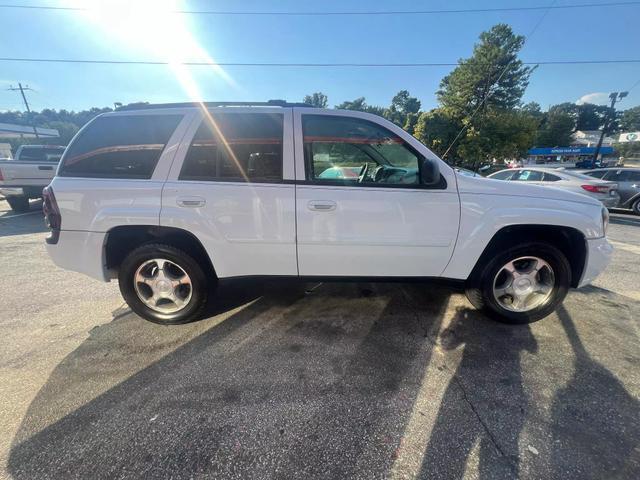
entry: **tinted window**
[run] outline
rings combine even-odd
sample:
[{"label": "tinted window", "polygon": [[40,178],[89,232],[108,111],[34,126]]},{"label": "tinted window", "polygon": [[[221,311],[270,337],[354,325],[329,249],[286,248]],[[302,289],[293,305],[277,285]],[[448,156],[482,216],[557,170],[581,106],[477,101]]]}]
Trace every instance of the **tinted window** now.
[{"label": "tinted window", "polygon": [[22,147],[21,151],[20,151],[18,160],[21,161],[46,162],[58,162],[64,152],[64,147],[47,147],[43,148],[39,147]]},{"label": "tinted window", "polygon": [[514,171],[510,170],[504,170],[499,172],[498,172],[490,176],[490,178],[494,179],[503,180],[510,180],[514,173]]},{"label": "tinted window", "polygon": [[618,178],[619,181],[633,182],[640,181],[640,171],[636,171],[624,170],[626,171],[622,171]]},{"label": "tinted window", "polygon": [[562,179],[556,175],[545,172],[544,174],[543,181],[548,182],[554,182],[559,181]]},{"label": "tinted window", "polygon": [[543,173],[539,171],[529,170],[523,170],[516,173],[512,180],[519,181],[542,181]]},{"label": "tinted window", "polygon": [[372,122],[348,117],[320,115],[304,115],[302,119],[305,160],[308,180],[323,182],[338,181],[343,184],[354,185],[362,184],[373,185],[419,185],[419,165],[422,157],[410,147],[398,136],[386,129]]},{"label": "tinted window", "polygon": [[585,172],[585,176],[586,175],[596,178],[602,179],[607,172],[606,170],[595,170],[597,171],[593,171]]},{"label": "tinted window", "polygon": [[67,149],[60,172],[61,176],[72,176],[106,178],[150,178],[161,154],[166,144],[182,117],[181,115],[133,115],[129,116],[107,116],[99,117],[89,124]]},{"label": "tinted window", "polygon": [[185,159],[179,178],[183,180],[199,180],[256,181],[273,182],[282,180],[283,132],[283,116],[279,114],[258,113],[254,114],[231,113],[214,115],[212,119],[206,118],[197,130]]}]

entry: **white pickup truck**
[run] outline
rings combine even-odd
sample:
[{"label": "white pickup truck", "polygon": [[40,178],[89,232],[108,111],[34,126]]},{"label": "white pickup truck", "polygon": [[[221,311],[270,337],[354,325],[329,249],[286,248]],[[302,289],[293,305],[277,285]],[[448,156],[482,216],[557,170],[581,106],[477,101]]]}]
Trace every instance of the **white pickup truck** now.
[{"label": "white pickup truck", "polygon": [[199,318],[214,286],[226,279],[239,277],[337,279],[446,279],[465,286],[470,301],[496,319],[513,324],[536,321],[552,313],[570,289],[591,282],[608,264],[612,249],[606,238],[608,212],[596,199],[557,189],[460,175],[409,134],[381,117],[361,112],[319,109],[273,101],[260,105],[194,104],[159,105],[101,115],[82,129],[67,148],[52,184],[45,189],[44,211],[51,230],[46,249],[58,265],[106,282],[117,277],[123,297],[137,314],[157,323],[176,324]]},{"label": "white pickup truck", "polygon": [[0,194],[4,196],[13,210],[17,212],[26,212],[29,208],[29,199],[41,198],[43,188],[49,184],[54,175],[65,148],[64,146],[42,145],[23,145],[18,148],[14,159],[0,160]]}]

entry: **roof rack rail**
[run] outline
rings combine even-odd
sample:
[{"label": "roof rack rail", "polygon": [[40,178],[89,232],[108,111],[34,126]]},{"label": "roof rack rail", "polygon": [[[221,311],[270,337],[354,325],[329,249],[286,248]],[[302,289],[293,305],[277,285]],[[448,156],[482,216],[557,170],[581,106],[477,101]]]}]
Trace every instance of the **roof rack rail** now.
[{"label": "roof rack rail", "polygon": [[264,102],[253,102],[249,101],[237,102],[191,102],[175,103],[153,104],[137,104],[119,107],[115,111],[140,110],[171,108],[203,107],[247,107],[254,106],[277,107],[313,107],[312,105],[304,103],[291,103],[284,100],[277,99]]}]

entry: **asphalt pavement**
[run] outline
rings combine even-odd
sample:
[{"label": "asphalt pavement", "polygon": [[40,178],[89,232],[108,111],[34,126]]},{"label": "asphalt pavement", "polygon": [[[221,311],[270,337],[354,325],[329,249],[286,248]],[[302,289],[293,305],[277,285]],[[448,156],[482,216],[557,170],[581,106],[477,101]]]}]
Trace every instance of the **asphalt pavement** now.
[{"label": "asphalt pavement", "polygon": [[0,450],[0,477],[17,479],[184,478],[381,478],[470,479],[483,478],[640,479],[640,217],[622,213],[612,215],[609,237],[617,248],[610,268],[591,286],[571,292],[557,313],[528,327],[496,324],[473,309],[462,294],[447,288],[416,284],[319,284],[238,282],[219,291],[210,318],[189,325],[164,327],[143,321],[125,307],[115,282],[104,284],[55,267],[44,250],[45,231],[36,201],[31,213],[14,216],[0,200]]}]

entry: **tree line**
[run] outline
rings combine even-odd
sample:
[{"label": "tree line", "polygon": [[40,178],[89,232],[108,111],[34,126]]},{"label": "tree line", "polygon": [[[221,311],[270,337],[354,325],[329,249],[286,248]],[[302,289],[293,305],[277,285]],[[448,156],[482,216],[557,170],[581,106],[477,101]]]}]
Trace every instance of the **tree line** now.
[{"label": "tree line", "polygon": [[[421,101],[406,90],[398,92],[387,107],[367,104],[365,97],[339,103],[335,108],[368,112],[382,116],[403,128],[447,160],[464,164],[523,157],[531,146],[544,147],[566,146],[571,143],[571,135],[578,130],[599,130],[606,127],[608,133],[640,130],[640,106],[616,113],[608,107],[586,103],[581,105],[567,102],[552,106],[546,112],[535,102],[523,104],[522,99],[535,67],[525,66],[518,56],[525,42],[524,36],[516,35],[507,24],[497,24],[489,30],[481,33],[470,57],[459,60],[458,66],[442,79],[437,93],[438,107],[428,111],[421,110]],[[12,123],[58,129],[61,137],[47,142],[66,144],[85,123],[99,114],[114,110],[107,107],[78,111],[47,109],[38,112],[0,111],[0,123]],[[303,102],[323,109],[329,106],[328,97],[320,91],[304,97]],[[12,147],[22,143],[41,143],[38,139],[11,139]],[[633,144],[627,144],[620,149],[640,149]]]},{"label": "tree line", "polygon": [[[369,105],[364,97],[338,104],[335,108],[365,111],[383,116],[406,130],[438,154],[454,162],[470,163],[523,157],[531,147],[546,147],[567,146],[571,144],[572,134],[578,130],[599,130],[606,128],[607,133],[640,130],[640,105],[622,112],[611,112],[610,107],[587,103],[580,105],[568,102],[552,106],[546,112],[535,102],[523,104],[522,99],[535,67],[525,66],[518,56],[525,40],[523,36],[515,35],[507,24],[499,24],[482,33],[469,58],[460,60],[458,66],[441,81],[437,92],[438,106],[430,111],[421,111],[421,102],[405,90],[398,92],[392,99],[388,107]],[[303,102],[322,108],[328,107],[328,98],[321,91],[304,97]],[[623,149],[640,148],[627,144]]]}]

